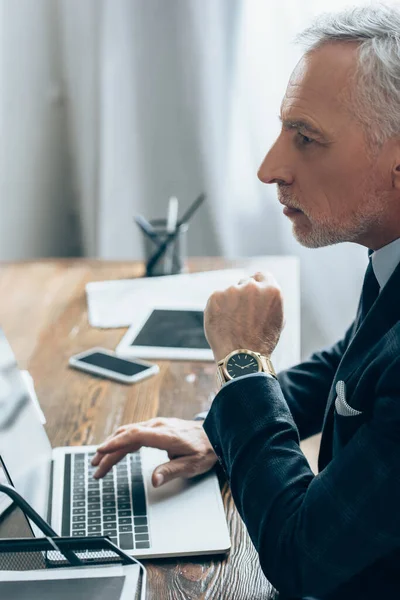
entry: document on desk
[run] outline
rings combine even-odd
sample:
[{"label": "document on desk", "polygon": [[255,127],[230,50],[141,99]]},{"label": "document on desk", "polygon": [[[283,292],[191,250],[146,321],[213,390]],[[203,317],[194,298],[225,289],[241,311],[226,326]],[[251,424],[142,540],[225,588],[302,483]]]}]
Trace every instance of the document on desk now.
[{"label": "document on desk", "polygon": [[134,600],[137,592],[140,570],[139,565],[115,566],[104,566],[73,568],[49,569],[30,571],[0,571],[0,600],[70,600],[74,599],[97,600]]},{"label": "document on desk", "polygon": [[89,317],[89,322],[93,327],[110,328],[125,327],[134,323],[136,311],[146,306],[153,307],[176,307],[197,306],[204,309],[210,295],[217,289],[223,289],[232,284],[236,284],[240,278],[244,276],[245,271],[234,269],[148,278],[140,278],[129,280],[122,280],[87,283],[86,287]]},{"label": "document on desk", "polygon": [[127,327],[135,323],[135,316],[138,312],[142,313],[143,307],[164,309],[169,308],[175,309],[191,307],[204,310],[209,297],[214,291],[234,285],[242,278],[253,274],[258,271],[269,271],[273,273],[282,289],[285,305],[285,325],[278,347],[276,369],[283,369],[299,362],[300,358],[300,302],[299,263],[296,257],[262,257],[253,259],[243,268],[218,270],[178,275],[96,282],[91,282],[86,285],[89,323],[94,327],[107,328]]},{"label": "document on desk", "polygon": [[[129,326],[134,323],[136,310],[144,306],[153,307],[183,307],[195,305],[204,309],[208,299],[213,292],[219,289],[224,289],[230,285],[237,284],[239,280],[247,275],[251,275],[260,270],[260,261],[255,260],[241,269],[228,269],[149,278],[140,278],[109,281],[91,282],[86,285],[89,324],[94,327],[107,328],[115,328]],[[296,259],[284,257],[284,262],[288,261],[297,267]],[[268,262],[278,261],[280,265],[283,257],[275,257]],[[284,277],[284,273],[275,273],[279,280],[279,274]]]}]

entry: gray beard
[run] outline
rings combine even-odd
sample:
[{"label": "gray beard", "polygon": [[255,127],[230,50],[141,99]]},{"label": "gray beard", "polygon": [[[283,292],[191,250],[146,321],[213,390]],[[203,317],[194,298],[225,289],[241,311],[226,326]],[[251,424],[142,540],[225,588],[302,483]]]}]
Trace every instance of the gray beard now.
[{"label": "gray beard", "polygon": [[[293,233],[298,242],[305,247],[310,248],[318,248],[345,242],[352,242],[356,243],[365,236],[369,232],[375,230],[381,226],[388,209],[384,194],[372,194],[369,192],[365,197],[365,201],[362,208],[359,213],[353,214],[350,222],[345,226],[341,223],[333,223],[327,220],[317,223],[311,219],[308,214],[303,212],[308,219],[311,226],[306,232],[299,227],[293,222]],[[288,202],[289,206],[302,210],[298,203],[291,198],[289,194],[282,193],[278,190],[279,197]]]}]

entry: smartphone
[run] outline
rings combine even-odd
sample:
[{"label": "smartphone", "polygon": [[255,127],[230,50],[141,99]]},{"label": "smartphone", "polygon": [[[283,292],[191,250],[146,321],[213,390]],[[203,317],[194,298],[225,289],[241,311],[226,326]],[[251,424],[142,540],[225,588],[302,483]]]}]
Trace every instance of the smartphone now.
[{"label": "smartphone", "polygon": [[91,348],[91,349],[73,356],[69,360],[69,365],[74,368],[124,383],[134,383],[158,373],[159,369],[158,365],[137,359],[128,359],[119,357],[115,352],[102,348]]}]

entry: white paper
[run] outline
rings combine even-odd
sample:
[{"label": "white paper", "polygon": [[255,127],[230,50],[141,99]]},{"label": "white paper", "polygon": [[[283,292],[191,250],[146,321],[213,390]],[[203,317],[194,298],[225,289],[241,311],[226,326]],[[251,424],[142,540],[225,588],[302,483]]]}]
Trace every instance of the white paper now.
[{"label": "white paper", "polygon": [[200,309],[204,309],[208,299],[213,292],[235,284],[247,274],[251,274],[258,269],[250,266],[245,269],[230,269],[160,277],[98,282],[91,282],[86,285],[89,323],[94,327],[109,328],[125,327],[135,323],[136,309],[146,307],[177,307],[196,306]]},{"label": "white paper", "polygon": [[44,414],[41,408],[35,391],[33,378],[29,372],[25,370],[26,371],[20,371],[22,377],[26,386],[30,397],[38,413],[40,421],[43,425],[47,422]]}]

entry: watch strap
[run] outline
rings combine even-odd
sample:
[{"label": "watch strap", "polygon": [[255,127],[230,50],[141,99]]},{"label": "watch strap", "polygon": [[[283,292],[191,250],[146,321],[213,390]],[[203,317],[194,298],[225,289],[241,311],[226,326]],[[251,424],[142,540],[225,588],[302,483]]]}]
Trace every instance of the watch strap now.
[{"label": "watch strap", "polygon": [[259,357],[263,366],[263,371],[267,373],[270,373],[277,380],[277,376],[271,360],[267,357],[265,355],[259,354]]}]

